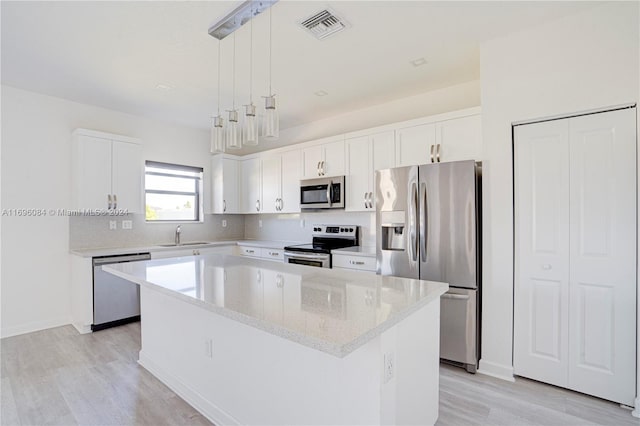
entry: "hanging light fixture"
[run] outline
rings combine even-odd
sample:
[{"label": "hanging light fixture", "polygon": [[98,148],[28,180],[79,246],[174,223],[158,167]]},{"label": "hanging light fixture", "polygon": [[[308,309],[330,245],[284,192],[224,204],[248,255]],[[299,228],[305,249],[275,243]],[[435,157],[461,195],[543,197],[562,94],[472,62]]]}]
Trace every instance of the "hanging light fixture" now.
[{"label": "hanging light fixture", "polygon": [[245,105],[245,116],[243,124],[243,133],[242,131],[243,144],[249,146],[254,146],[258,145],[258,127],[256,117],[256,108],[253,103],[252,94],[252,71],[253,55],[252,51],[253,43],[253,1],[251,4],[250,31],[250,45],[249,78],[249,104]]},{"label": "hanging light fixture", "polygon": [[233,49],[232,84],[232,110],[228,110],[229,114],[229,122],[226,129],[226,136],[227,148],[232,149],[241,149],[241,139],[239,135],[238,112],[235,108],[235,66],[236,44],[236,37],[234,32],[233,37]]},{"label": "hanging light fixture", "polygon": [[275,94],[273,94],[271,85],[272,81],[272,13],[270,7],[269,12],[269,96],[264,96],[265,100],[265,111],[262,126],[262,134],[264,138],[271,139],[277,139],[279,136],[279,121],[278,112],[276,108]]},{"label": "hanging light fixture", "polygon": [[223,127],[224,121],[220,114],[220,69],[221,63],[220,56],[220,41],[218,41],[218,77],[217,90],[218,94],[217,116],[213,117],[212,123],[211,134],[211,142],[210,151],[213,153],[223,153],[225,150],[224,135],[224,131]]}]

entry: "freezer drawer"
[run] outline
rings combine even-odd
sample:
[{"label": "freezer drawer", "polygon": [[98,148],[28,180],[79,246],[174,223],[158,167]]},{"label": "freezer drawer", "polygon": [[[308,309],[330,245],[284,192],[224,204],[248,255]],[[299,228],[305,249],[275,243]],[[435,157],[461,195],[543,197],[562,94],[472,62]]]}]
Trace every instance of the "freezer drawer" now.
[{"label": "freezer drawer", "polygon": [[478,295],[477,290],[473,290],[458,288],[450,288],[448,292],[441,296],[440,358],[464,364],[468,372],[475,373],[477,364],[479,350],[478,327]]}]

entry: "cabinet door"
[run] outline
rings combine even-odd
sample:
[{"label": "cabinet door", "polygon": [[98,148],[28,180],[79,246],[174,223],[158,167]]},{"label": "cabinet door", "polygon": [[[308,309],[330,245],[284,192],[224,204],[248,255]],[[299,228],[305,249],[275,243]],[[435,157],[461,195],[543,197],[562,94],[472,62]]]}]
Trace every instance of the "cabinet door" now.
[{"label": "cabinet door", "polygon": [[261,209],[261,213],[273,213],[278,212],[279,202],[281,191],[281,157],[278,155],[272,155],[262,159],[262,199],[263,205]]},{"label": "cabinet door", "polygon": [[395,167],[396,159],[395,131],[387,131],[372,136],[371,141],[371,145],[373,168],[370,177],[370,184],[371,210],[375,211],[376,206],[375,201],[376,192],[375,189],[375,171],[378,170],[387,169]]},{"label": "cabinet door", "polygon": [[437,150],[441,162],[450,161],[473,160],[482,161],[482,139],[481,118],[480,114],[466,117],[444,121],[437,124],[437,143],[440,145]]},{"label": "cabinet door", "polygon": [[436,137],[435,124],[426,124],[398,130],[398,138],[396,148],[396,155],[397,167],[425,164],[431,162],[430,157],[431,146],[435,146]]},{"label": "cabinet door", "polygon": [[303,179],[311,179],[316,178],[320,176],[320,164],[323,159],[323,146],[319,145],[318,146],[314,146],[303,149],[302,153],[303,159],[302,158],[303,168]]},{"label": "cabinet door", "polygon": [[300,212],[300,177],[301,152],[298,150],[282,153],[282,161],[281,204],[281,208],[280,212],[287,213],[293,213]]},{"label": "cabinet door", "polygon": [[220,214],[224,212],[224,174],[223,157],[220,155],[216,155],[211,157],[211,189],[210,193],[211,199],[211,205],[212,213]]},{"label": "cabinet door", "polygon": [[111,171],[112,167],[111,156],[112,144],[110,140],[86,136],[78,136],[78,141],[76,147],[78,152],[76,168],[77,172],[74,183],[77,191],[77,208],[86,209],[108,209],[108,198],[112,193]]},{"label": "cabinet door", "polygon": [[338,176],[345,175],[345,147],[344,140],[341,140],[329,143],[324,145],[324,159],[323,170],[324,176]]},{"label": "cabinet door", "polygon": [[372,158],[370,146],[370,136],[361,137],[350,139],[346,141],[346,149],[348,161],[348,167],[346,183],[347,195],[345,208],[349,211],[363,211],[370,210],[368,206],[368,197],[372,187]]},{"label": "cabinet door", "polygon": [[131,213],[143,213],[143,180],[144,170],[142,150],[142,146],[138,144],[113,141],[112,150],[112,192],[117,201],[115,208],[122,209],[126,209]]},{"label": "cabinet door", "polygon": [[222,211],[225,213],[239,213],[239,191],[238,160],[223,158],[223,200]]},{"label": "cabinet door", "polygon": [[635,393],[636,325],[636,158],[635,108],[577,117],[569,120],[570,148],[570,219],[570,253],[569,388],[627,405],[633,405]]},{"label": "cabinet door", "polygon": [[240,166],[241,172],[241,183],[242,187],[240,193],[241,193],[242,209],[243,213],[257,213],[261,212],[262,205],[261,200],[261,187],[260,158],[255,158],[242,161]]},{"label": "cabinet door", "polygon": [[560,386],[567,387],[568,359],[569,279],[569,180],[568,169],[569,159],[568,124],[565,119],[515,127],[515,277],[514,300],[514,370],[516,374]]}]

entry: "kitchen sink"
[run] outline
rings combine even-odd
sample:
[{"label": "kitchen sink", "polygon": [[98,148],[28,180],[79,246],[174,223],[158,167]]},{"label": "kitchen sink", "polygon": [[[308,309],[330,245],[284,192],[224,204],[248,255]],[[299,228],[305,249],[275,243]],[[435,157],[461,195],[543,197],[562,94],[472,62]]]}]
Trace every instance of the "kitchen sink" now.
[{"label": "kitchen sink", "polygon": [[211,243],[209,242],[184,242],[186,243],[174,244],[176,243],[164,244],[160,244],[157,246],[162,247],[178,247],[187,246],[206,245]]}]

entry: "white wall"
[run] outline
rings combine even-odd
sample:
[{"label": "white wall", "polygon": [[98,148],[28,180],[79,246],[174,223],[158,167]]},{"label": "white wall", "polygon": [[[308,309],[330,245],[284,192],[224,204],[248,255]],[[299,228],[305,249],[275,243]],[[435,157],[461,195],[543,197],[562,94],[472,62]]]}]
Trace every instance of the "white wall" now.
[{"label": "white wall", "polygon": [[569,113],[638,101],[639,89],[638,2],[601,5],[577,14],[505,37],[489,41],[481,45],[481,101],[483,113],[483,136],[485,148],[485,160],[483,166],[483,228],[484,242],[482,353],[479,371],[507,378],[512,377],[513,254],[512,143],[511,122]]},{"label": "white wall", "polygon": [[[169,125],[156,121],[101,108],[85,105],[4,86],[1,89],[2,113],[2,157],[1,161],[2,205],[3,209],[22,208],[70,208],[70,150],[71,132],[79,127],[136,137],[144,141],[144,159],[171,162],[204,167],[207,183],[210,159],[207,132]],[[31,218],[6,216],[2,218],[1,325],[1,336],[6,336],[69,323],[69,290],[70,272],[68,252],[69,222],[68,217],[45,217]]]}]

